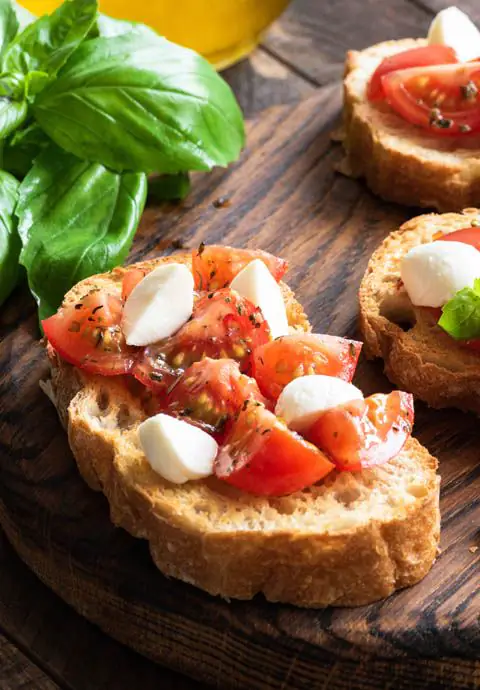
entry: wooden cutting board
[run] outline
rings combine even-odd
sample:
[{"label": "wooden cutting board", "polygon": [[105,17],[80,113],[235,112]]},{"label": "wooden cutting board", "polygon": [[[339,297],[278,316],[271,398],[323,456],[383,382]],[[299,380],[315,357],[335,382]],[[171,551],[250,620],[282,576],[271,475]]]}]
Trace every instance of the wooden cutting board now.
[{"label": "wooden cutting board", "polygon": [[[250,602],[228,602],[161,575],[152,564],[146,544],[111,526],[105,497],[91,492],[80,478],[54,410],[37,385],[48,370],[38,339],[35,307],[24,288],[2,309],[0,322],[0,522],[17,552],[44,582],[81,613],[117,639],[157,661],[219,688],[251,689],[284,688],[475,688],[480,683],[480,478],[478,418],[455,411],[433,411],[418,403],[415,434],[440,459],[442,479],[442,553],[430,574],[419,585],[373,605],[354,609],[305,610],[266,603],[261,596]],[[194,248],[201,241],[260,247],[290,259],[289,279],[317,331],[356,336],[358,285],[370,255],[383,237],[415,211],[380,202],[359,183],[335,174],[332,166],[341,158],[339,147],[330,143],[329,134],[339,117],[340,88],[331,86],[300,105],[271,110],[249,126],[249,146],[237,166],[196,178],[193,192],[185,203],[146,210],[131,256],[132,261],[173,250],[180,243]],[[391,389],[378,364],[361,361],[356,382],[368,393]]]}]

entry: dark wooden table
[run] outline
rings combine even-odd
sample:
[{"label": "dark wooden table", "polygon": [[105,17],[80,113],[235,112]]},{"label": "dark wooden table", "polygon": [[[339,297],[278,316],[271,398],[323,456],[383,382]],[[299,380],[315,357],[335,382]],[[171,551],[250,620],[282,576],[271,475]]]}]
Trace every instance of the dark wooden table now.
[{"label": "dark wooden table", "polygon": [[[73,690],[130,690],[137,687],[143,690],[195,690],[205,686],[159,667],[112,640],[71,610],[32,575],[14,553],[0,532],[0,690],[55,690],[59,688]],[[449,0],[293,0],[289,9],[273,27],[250,59],[226,71],[225,76],[234,89],[247,117],[255,116],[268,106],[294,102],[307,97],[320,88],[341,78],[345,49],[361,48],[383,39],[424,35],[434,13],[450,4]],[[480,3],[476,0],[457,0],[457,4],[469,12],[472,18],[480,23]],[[349,680],[345,677],[345,688],[349,688]]]}]

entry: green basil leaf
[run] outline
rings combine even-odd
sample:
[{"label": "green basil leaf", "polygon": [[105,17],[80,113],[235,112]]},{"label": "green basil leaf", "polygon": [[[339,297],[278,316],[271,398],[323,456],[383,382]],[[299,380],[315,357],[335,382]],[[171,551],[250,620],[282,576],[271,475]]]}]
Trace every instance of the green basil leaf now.
[{"label": "green basil leaf", "polygon": [[141,173],[115,173],[96,163],[80,160],[52,145],[37,158],[32,169],[21,184],[16,212],[19,219],[19,232],[23,246],[19,261],[26,268],[30,288],[39,305],[39,318],[44,319],[55,312],[67,291],[78,281],[92,274],[108,270],[123,262],[129,250],[145,203],[147,186],[146,176]]},{"label": "green basil leaf", "polygon": [[16,16],[18,24],[18,28],[17,31],[22,31],[31,24],[36,21],[37,17],[17,2],[13,1],[12,3]]},{"label": "green basil leaf", "polygon": [[179,173],[176,175],[162,175],[153,177],[149,179],[148,196],[152,199],[159,202],[174,200],[182,200],[189,194],[191,187],[190,179],[188,173]]},{"label": "green basil leaf", "polygon": [[25,76],[25,90],[26,96],[30,99],[35,96],[43,90],[49,81],[50,77],[46,72],[40,71],[34,71],[28,72]]},{"label": "green basil leaf", "polygon": [[0,75],[0,99],[8,99],[18,101],[25,100],[26,90],[25,75],[20,72],[13,72]]},{"label": "green basil leaf", "polygon": [[97,11],[97,0],[66,0],[50,15],[45,15],[27,26],[13,41],[5,52],[2,63],[4,72],[10,72],[19,71],[25,74],[34,71],[46,72],[50,75],[55,75],[70,56],[78,47],[87,35],[96,19]]},{"label": "green basil leaf", "polygon": [[40,71],[33,71],[26,74],[19,72],[11,72],[0,75],[0,99],[9,99],[10,101],[21,102],[30,100],[42,90],[47,84],[50,78],[47,73]]},{"label": "green basil leaf", "polygon": [[11,42],[17,33],[19,25],[16,13],[14,8],[10,1],[11,0],[4,0],[0,4],[0,57],[2,56],[9,43]]},{"label": "green basil leaf", "polygon": [[176,45],[152,33],[133,32],[112,38],[99,38],[86,41],[69,60],[57,78],[45,88],[35,101],[34,114],[41,127],[58,145],[79,157],[99,162],[113,169],[176,174],[187,170],[209,170],[216,165],[225,166],[237,158],[244,143],[244,125],[241,111],[229,86],[204,59],[192,51]]},{"label": "green basil leaf", "polygon": [[17,229],[17,220],[14,214],[15,206],[17,202],[19,183],[14,177],[3,171],[0,171],[0,304],[2,304],[16,285],[18,279],[19,269],[18,259],[20,254],[21,244]]},{"label": "green basil leaf", "polygon": [[7,98],[0,98],[0,140],[5,138],[19,127],[26,119],[28,112],[28,107],[26,101],[14,101]]},{"label": "green basil leaf", "polygon": [[457,340],[463,340],[474,339],[480,337],[480,279],[476,279],[473,288],[465,288],[461,290],[450,300],[442,307],[442,315],[437,324],[450,335]]},{"label": "green basil leaf", "polygon": [[21,179],[28,173],[32,166],[34,161],[43,149],[50,145],[51,141],[36,123],[34,123],[23,129],[17,130],[4,142],[2,167],[9,172]]},{"label": "green basil leaf", "polygon": [[103,14],[104,13],[99,13],[93,29],[90,35],[92,38],[103,37],[107,38],[127,34],[134,30],[137,31],[144,32],[156,35],[156,32],[151,28],[144,24],[123,20],[113,18]]}]

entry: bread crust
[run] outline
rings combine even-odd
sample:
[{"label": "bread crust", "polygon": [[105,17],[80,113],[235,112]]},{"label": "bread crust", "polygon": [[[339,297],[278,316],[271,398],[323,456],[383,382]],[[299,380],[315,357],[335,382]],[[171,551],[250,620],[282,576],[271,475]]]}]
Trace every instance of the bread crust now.
[{"label": "bread crust", "polygon": [[339,166],[339,171],[352,176],[363,177],[372,191],[387,200],[410,206],[418,206],[445,211],[453,211],[480,205],[480,137],[476,135],[465,137],[441,137],[433,135],[406,122],[385,103],[372,104],[366,100],[365,89],[372,72],[384,58],[399,52],[428,44],[425,39],[406,39],[398,41],[387,41],[370,47],[363,51],[348,51],[346,60],[344,84],[344,115],[343,144],[347,157]]},{"label": "bread crust", "polygon": [[[61,418],[67,422],[70,444],[81,474],[93,489],[102,491],[108,499],[113,522],[137,537],[148,539],[153,561],[163,573],[195,585],[212,594],[248,600],[261,591],[268,600],[285,602],[308,607],[362,605],[390,595],[397,589],[414,584],[428,572],[437,554],[439,535],[439,478],[436,472],[437,462],[415,439],[411,439],[392,465],[365,471],[361,482],[347,472],[329,478],[330,485],[275,499],[250,496],[214,478],[178,486],[165,481],[151,469],[142,453],[137,436],[137,426],[147,416],[139,401],[120,380],[89,375],[60,360],[52,349],[47,347],[52,370],[51,391]],[[333,522],[330,528],[318,529],[306,520],[292,527],[290,515],[305,505],[305,510],[329,499],[330,493],[342,485],[342,501],[355,501],[355,493],[391,485],[408,475],[408,494],[404,502],[392,494],[395,505],[390,514],[343,528]],[[67,295],[66,302],[77,299],[93,285],[119,284],[124,270],[118,269],[112,273],[86,280]],[[309,325],[301,307],[287,287],[283,286],[291,326],[308,331]],[[268,528],[260,528],[253,523],[260,513],[269,524]],[[185,255],[176,255],[173,260],[189,261]],[[314,525],[326,517],[313,515]]]},{"label": "bread crust", "polygon": [[479,209],[464,209],[462,214],[450,213],[441,215],[429,214],[419,216],[407,222],[387,237],[371,257],[359,290],[360,318],[360,327],[365,343],[364,351],[369,358],[383,357],[386,375],[394,383],[436,408],[455,407],[480,414],[480,356],[463,348],[436,325],[436,321],[427,310],[413,307],[403,286],[399,287],[401,259],[410,249],[419,244],[431,242],[438,231],[446,233],[468,226],[479,218]]}]

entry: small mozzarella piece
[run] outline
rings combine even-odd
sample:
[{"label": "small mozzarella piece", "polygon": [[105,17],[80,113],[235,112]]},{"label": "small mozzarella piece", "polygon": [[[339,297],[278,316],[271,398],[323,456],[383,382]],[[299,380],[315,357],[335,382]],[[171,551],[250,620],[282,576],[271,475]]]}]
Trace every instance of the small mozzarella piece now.
[{"label": "small mozzarella piece", "polygon": [[270,328],[272,339],[289,334],[288,321],[283,297],[280,287],[264,263],[259,259],[255,259],[239,272],[229,286],[262,310],[262,313]]},{"label": "small mozzarella piece", "polygon": [[417,246],[410,250],[403,258],[401,264],[401,277],[411,301],[415,306],[441,307],[447,302],[460,290],[466,287],[472,287],[476,278],[480,278],[480,252],[472,246],[461,242],[439,241]]},{"label": "small mozzarella piece", "polygon": [[148,274],[135,286],[124,305],[122,321],[122,327],[128,345],[145,346],[172,335],[189,319],[193,311],[194,297],[194,281],[191,272],[185,265],[176,263],[168,263],[160,266]]},{"label": "small mozzarella piece", "polygon": [[352,384],[336,377],[321,375],[307,375],[293,380],[284,388],[278,399],[275,410],[275,414],[286,422],[287,426],[293,430],[300,432],[306,429],[314,423],[322,413],[329,409],[353,400],[360,400],[364,397],[361,391]]},{"label": "small mozzarella piece", "polygon": [[480,33],[476,27],[466,14],[455,6],[451,6],[439,12],[431,23],[428,33],[428,41],[430,45],[440,44],[449,46],[455,50],[458,58],[462,63],[480,57]]},{"label": "small mozzarella piece", "polygon": [[210,476],[213,472],[213,466],[218,450],[218,445],[212,437],[201,429],[174,417],[161,413],[146,420],[140,424],[138,431],[141,445],[147,459],[153,470],[172,483],[181,484],[185,482]]}]

